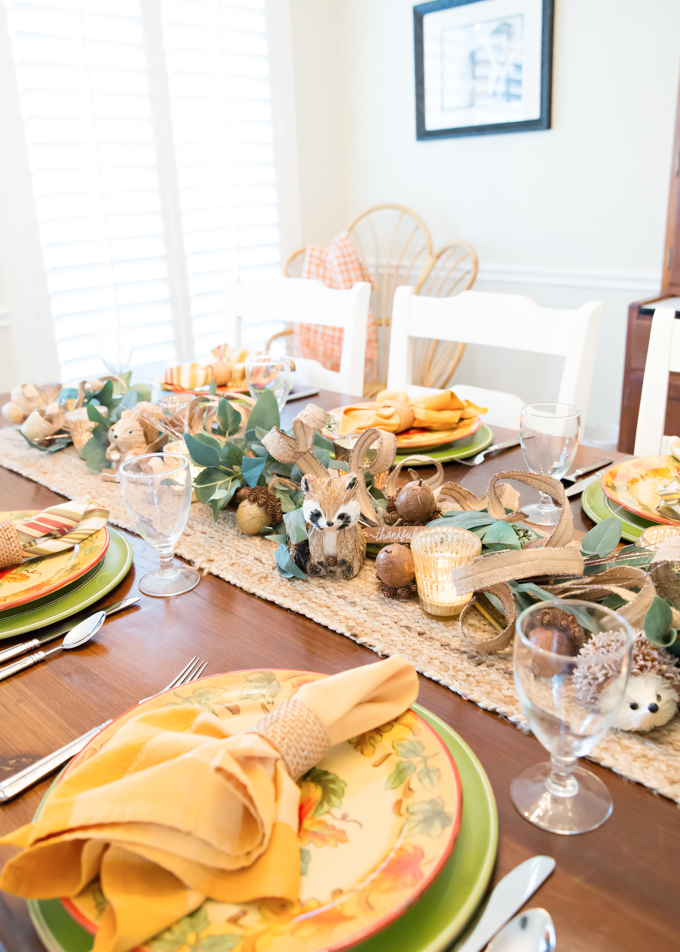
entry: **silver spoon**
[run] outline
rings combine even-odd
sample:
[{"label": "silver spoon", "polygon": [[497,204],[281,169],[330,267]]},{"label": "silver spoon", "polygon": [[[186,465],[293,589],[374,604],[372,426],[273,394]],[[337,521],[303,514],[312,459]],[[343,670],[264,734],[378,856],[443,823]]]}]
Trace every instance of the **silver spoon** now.
[{"label": "silver spoon", "polygon": [[541,908],[533,908],[520,913],[502,928],[487,946],[486,952],[552,952],[556,947],[556,940],[553,922],[551,917],[547,911]]},{"label": "silver spoon", "polygon": [[22,670],[40,662],[64,649],[77,648],[89,641],[100,629],[106,617],[106,611],[100,611],[79,623],[66,636],[62,644],[47,651],[39,651],[4,667],[0,668],[0,680],[7,678]]}]

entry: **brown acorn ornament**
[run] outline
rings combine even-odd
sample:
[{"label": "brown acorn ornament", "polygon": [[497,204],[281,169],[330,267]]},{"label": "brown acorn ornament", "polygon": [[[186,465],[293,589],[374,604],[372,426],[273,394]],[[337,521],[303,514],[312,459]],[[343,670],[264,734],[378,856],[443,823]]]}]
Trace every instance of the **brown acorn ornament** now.
[{"label": "brown acorn ornament", "polygon": [[264,528],[276,526],[284,520],[279,499],[267,487],[257,486],[241,488],[237,493],[237,497],[241,500],[236,512],[236,522],[238,527],[243,533],[251,535],[260,533]]},{"label": "brown acorn ornament", "polygon": [[[532,616],[533,626],[526,634],[529,641],[538,647],[554,654],[561,654],[572,657],[576,655],[585,641],[585,632],[575,617],[560,609],[551,608],[539,611]],[[547,677],[561,673],[566,668],[556,660],[537,656],[534,660],[537,675]]]},{"label": "brown acorn ornament", "polygon": [[407,598],[416,594],[415,573],[411,551],[408,546],[394,543],[384,547],[376,557],[376,575],[381,585],[381,590],[385,597],[396,598]]},{"label": "brown acorn ornament", "polygon": [[423,525],[432,519],[437,508],[436,498],[431,488],[424,483],[421,478],[408,483],[397,492],[394,502],[395,511],[402,524]]}]

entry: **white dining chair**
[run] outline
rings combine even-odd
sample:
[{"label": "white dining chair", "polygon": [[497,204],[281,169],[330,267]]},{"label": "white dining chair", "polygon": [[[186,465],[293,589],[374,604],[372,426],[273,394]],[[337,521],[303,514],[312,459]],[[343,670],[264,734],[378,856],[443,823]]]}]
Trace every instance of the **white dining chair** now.
[{"label": "white dining chair", "polygon": [[[493,346],[519,351],[563,356],[565,360],[557,401],[577,405],[582,410],[582,433],[586,417],[596,351],[604,307],[602,303],[590,302],[577,309],[558,309],[539,306],[528,297],[508,294],[468,291],[451,298],[416,297],[411,286],[397,289],[394,300],[388,374],[388,389],[408,392],[413,396],[429,390],[412,386],[412,355],[411,338],[427,338]],[[520,395],[454,382],[453,387],[457,395],[489,409],[484,422],[513,429],[519,429],[520,411],[526,401]]]},{"label": "white dining chair", "polygon": [[667,407],[669,380],[670,372],[680,372],[680,321],[675,321],[676,311],[672,308],[657,308],[653,315],[641,393],[634,449],[634,456],[650,456],[665,452],[664,441],[664,427]]},{"label": "white dining chair", "polygon": [[343,290],[327,288],[321,281],[293,278],[281,278],[270,282],[257,284],[235,283],[229,286],[227,296],[227,340],[240,341],[240,326],[250,322],[279,322],[313,324],[343,328],[342,350],[339,371],[331,371],[315,360],[295,357],[294,382],[355,396],[363,395],[368,312],[371,288],[368,282],[357,283],[351,289]]}]

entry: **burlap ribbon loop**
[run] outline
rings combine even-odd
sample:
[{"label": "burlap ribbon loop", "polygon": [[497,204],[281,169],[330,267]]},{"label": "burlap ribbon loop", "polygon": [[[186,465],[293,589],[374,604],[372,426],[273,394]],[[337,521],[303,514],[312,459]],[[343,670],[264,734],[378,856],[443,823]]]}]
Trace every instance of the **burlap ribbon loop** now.
[{"label": "burlap ribbon loop", "polygon": [[517,521],[525,518],[525,514],[519,510],[507,515],[501,498],[502,488],[499,484],[504,480],[511,479],[521,482],[550,496],[558,505],[562,506],[562,512],[559,520],[550,537],[546,540],[545,545],[553,547],[564,546],[573,540],[573,521],[568,501],[563,486],[559,481],[548,476],[520,471],[507,471],[496,474],[490,481],[487,492],[489,513],[493,518],[508,521]]},{"label": "burlap ribbon loop", "polygon": [[309,403],[296,417],[293,423],[294,436],[290,437],[279,428],[274,426],[261,442],[274,458],[283,463],[297,465],[303,473],[323,478],[328,476],[328,471],[312,453],[314,431],[320,432],[327,423],[329,416],[327,412],[315,405]]},{"label": "burlap ribbon loop", "polygon": [[462,630],[469,644],[478,650],[487,652],[494,651],[499,651],[507,647],[513,636],[515,623],[517,616],[517,609],[512,591],[507,584],[487,587],[486,592],[495,596],[501,601],[506,624],[505,628],[497,634],[490,637],[480,636],[474,628],[469,626],[467,616],[474,607],[477,601],[476,596],[465,605],[461,614],[460,619]]},{"label": "burlap ribbon loop", "polygon": [[[488,507],[488,496],[479,497],[467,489],[453,482],[446,482],[436,490],[435,494],[438,502],[449,497],[463,511],[480,511]],[[519,493],[508,484],[501,484],[496,487],[496,492],[504,508],[512,509],[511,515],[504,514],[502,521],[507,521],[516,515],[516,511],[519,504]]]},{"label": "burlap ribbon loop", "polygon": [[10,522],[2,522],[0,525],[0,569],[20,564],[23,560],[24,556],[16,526]]},{"label": "burlap ribbon loop", "polygon": [[[349,464],[350,471],[357,475],[358,482],[357,495],[363,517],[372,525],[380,525],[384,523],[383,511],[374,503],[366,486],[365,477],[365,469],[374,476],[389,471],[394,462],[397,449],[397,439],[395,434],[372,427],[362,432],[352,451]],[[365,467],[366,459],[366,452],[377,442],[377,457],[369,467]]]},{"label": "burlap ribbon loop", "polygon": [[497,596],[504,606],[506,626],[498,635],[482,640],[466,621],[475,602],[473,598],[461,614],[461,628],[463,636],[473,646],[481,650],[501,650],[509,644],[513,636],[517,614],[512,591],[508,585],[509,581],[542,576],[583,576],[584,562],[579,549],[569,545],[573,537],[573,522],[570,509],[561,484],[551,477],[519,471],[506,471],[495,475],[490,481],[487,492],[487,509],[493,518],[509,522],[524,519],[524,514],[519,509],[507,515],[503,501],[507,499],[505,480],[514,479],[548,494],[563,507],[559,522],[543,547],[520,550],[507,550],[482,556],[453,570],[452,577],[458,595],[487,591]]},{"label": "burlap ribbon loop", "polygon": [[312,709],[295,698],[290,698],[277,706],[268,714],[254,725],[248,732],[258,734],[271,743],[281,755],[288,771],[293,780],[297,780],[320,761],[331,745],[329,736],[323,723]]}]

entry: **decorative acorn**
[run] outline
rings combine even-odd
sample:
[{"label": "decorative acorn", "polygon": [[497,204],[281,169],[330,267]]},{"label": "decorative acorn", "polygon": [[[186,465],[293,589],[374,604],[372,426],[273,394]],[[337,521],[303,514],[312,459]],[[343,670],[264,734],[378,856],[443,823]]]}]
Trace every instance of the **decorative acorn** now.
[{"label": "decorative acorn", "polygon": [[[536,613],[534,617],[534,626],[527,634],[528,639],[539,648],[557,654],[561,654],[574,657],[585,642],[585,632],[575,617],[561,609],[545,609]],[[559,663],[548,658],[540,658],[535,661],[538,676],[550,677],[555,674],[559,674],[564,670],[564,666]]]},{"label": "decorative acorn", "polygon": [[381,591],[385,597],[396,598],[407,598],[416,594],[415,573],[413,560],[410,548],[405,545],[395,543],[384,547],[376,558],[376,575],[381,585]]},{"label": "decorative acorn", "polygon": [[241,500],[236,513],[236,522],[239,529],[245,534],[252,535],[260,533],[264,528],[277,525],[283,521],[283,516],[280,501],[269,488],[261,486],[241,488],[237,493],[237,497]]},{"label": "decorative acorn", "polygon": [[433,491],[418,477],[404,486],[397,492],[394,502],[394,508],[401,524],[424,525],[432,519],[437,509],[437,502]]}]

